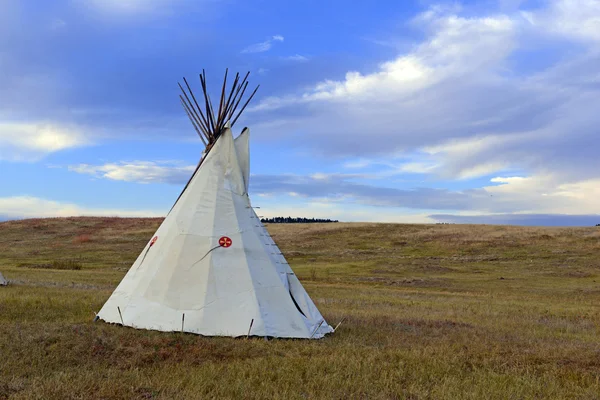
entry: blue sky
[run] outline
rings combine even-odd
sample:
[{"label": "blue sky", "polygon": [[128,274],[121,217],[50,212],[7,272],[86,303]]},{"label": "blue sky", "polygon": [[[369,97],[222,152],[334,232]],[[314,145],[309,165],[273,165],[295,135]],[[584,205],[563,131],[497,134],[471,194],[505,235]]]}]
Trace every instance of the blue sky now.
[{"label": "blue sky", "polygon": [[313,1],[294,2],[217,0],[63,0],[51,1],[3,0],[0,19],[0,218],[79,215],[159,216],[167,213],[197,162],[203,148],[179,103],[177,82],[185,75],[199,88],[197,73],[205,69],[216,99],[224,70],[250,72],[250,82],[262,85],[254,101],[236,127],[251,127],[251,197],[264,216],[284,215],[334,218],[346,221],[497,223],[545,225],[587,225],[600,223],[600,113],[600,2],[594,0],[438,2],[428,1],[387,1],[369,2]]}]

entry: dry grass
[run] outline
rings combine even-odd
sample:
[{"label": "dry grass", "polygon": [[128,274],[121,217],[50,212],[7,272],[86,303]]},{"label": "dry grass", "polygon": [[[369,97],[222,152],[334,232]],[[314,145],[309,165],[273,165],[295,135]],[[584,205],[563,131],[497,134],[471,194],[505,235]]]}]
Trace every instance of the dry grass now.
[{"label": "dry grass", "polygon": [[[0,223],[0,270],[14,284],[0,290],[0,399],[105,398],[141,399],[240,398],[364,398],[451,399],[600,398],[600,260],[600,232],[599,228],[567,229],[500,227],[496,226],[351,224],[272,225],[268,227],[325,317],[333,324],[347,318],[335,334],[318,341],[206,338],[187,334],[141,331],[92,321],[93,317],[161,221],[157,219],[68,218]],[[41,265],[77,259],[82,270],[19,268],[18,264]],[[78,240],[85,234],[93,240]]]},{"label": "dry grass", "polygon": [[55,260],[50,263],[34,263],[36,264],[22,263],[16,266],[22,268],[44,269],[63,270],[82,270],[82,264],[75,260]]},{"label": "dry grass", "polygon": [[88,234],[80,234],[74,239],[74,243],[79,244],[87,243],[91,241],[92,240],[90,235]]}]

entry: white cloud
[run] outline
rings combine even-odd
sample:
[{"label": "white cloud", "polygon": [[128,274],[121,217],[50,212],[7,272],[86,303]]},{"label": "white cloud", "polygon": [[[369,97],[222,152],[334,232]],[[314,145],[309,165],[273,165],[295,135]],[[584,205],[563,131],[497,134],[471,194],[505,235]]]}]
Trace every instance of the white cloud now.
[{"label": "white cloud", "polygon": [[563,37],[569,37],[580,40],[589,41],[587,40],[600,41],[600,2],[596,0],[558,0],[549,2],[549,8],[536,11],[524,11],[523,15],[534,27],[555,35]]},{"label": "white cloud", "polygon": [[493,202],[497,205],[496,209],[502,207],[504,211],[535,214],[540,213],[569,214],[593,214],[600,213],[600,204],[597,200],[600,195],[600,178],[575,181],[571,183],[562,183],[559,177],[551,174],[526,177],[497,177],[492,179],[491,183],[500,183],[496,186],[488,186],[483,188],[494,197]]},{"label": "white cloud", "polygon": [[245,53],[258,53],[265,52],[271,49],[274,43],[279,42],[284,42],[284,37],[280,35],[275,35],[262,42],[253,44],[245,48],[240,52]]},{"label": "white cloud", "polygon": [[74,204],[55,201],[29,196],[17,196],[13,197],[0,197],[0,218],[6,219],[21,218],[46,217],[92,216],[108,216],[131,217],[154,217],[165,216],[164,212],[149,210],[141,210],[137,209],[133,210],[114,209],[92,208],[84,207]]},{"label": "white cloud", "polygon": [[296,55],[286,56],[281,58],[286,61],[299,62],[306,62],[310,59],[306,56],[305,56],[298,54],[294,54]]},{"label": "white cloud", "polygon": [[45,155],[62,150],[86,145],[91,143],[82,132],[80,128],[63,126],[49,123],[38,123],[0,122],[0,159],[18,161],[28,161],[37,160]]},{"label": "white cloud", "polygon": [[195,170],[195,166],[191,165],[181,165],[181,163],[163,162],[132,161],[128,162],[110,163],[102,165],[92,165],[84,164],[69,166],[68,169],[74,172],[92,175],[99,178],[103,178],[112,180],[142,183],[177,183],[186,182]]},{"label": "white cloud", "polygon": [[174,4],[181,3],[181,0],[77,0],[81,5],[90,6],[97,10],[108,13],[130,14],[154,12],[160,9],[163,9],[167,7],[172,7]]},{"label": "white cloud", "polygon": [[411,173],[422,174],[431,173],[436,168],[436,164],[430,164],[422,162],[408,162],[410,163],[405,163],[398,166],[398,172],[407,173]]},{"label": "white cloud", "polygon": [[490,67],[507,56],[514,47],[514,36],[516,32],[517,22],[507,16],[502,15],[482,18],[462,18],[454,15],[440,16],[434,13],[424,13],[418,19],[434,32],[431,38],[420,45],[411,53],[381,64],[378,71],[368,74],[352,71],[347,73],[343,81],[325,80],[315,85],[313,89],[298,96],[274,97],[266,99],[253,109],[274,109],[291,104],[325,100],[345,102],[365,102],[376,99],[378,103],[405,99],[409,95],[447,79],[454,78]]},{"label": "white cloud", "polygon": [[376,171],[369,172],[368,174],[361,174],[366,178],[386,178],[406,174],[430,174],[435,172],[439,165],[433,162],[427,155],[419,154],[410,156],[402,154],[396,157],[389,157],[385,159],[373,159],[361,158],[343,163],[343,168],[350,169],[356,169],[377,168]]}]

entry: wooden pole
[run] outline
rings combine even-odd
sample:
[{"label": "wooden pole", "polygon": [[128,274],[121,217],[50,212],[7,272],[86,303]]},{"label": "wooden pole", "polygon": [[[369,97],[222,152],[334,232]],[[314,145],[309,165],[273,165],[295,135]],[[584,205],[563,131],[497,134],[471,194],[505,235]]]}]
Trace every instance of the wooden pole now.
[{"label": "wooden pole", "polygon": [[248,99],[233,121],[231,125],[233,127],[235,123],[245,109],[256,93],[260,85],[258,85],[254,91]]},{"label": "wooden pole", "polygon": [[[228,109],[226,109],[226,120],[229,120],[231,117],[232,112],[231,111],[233,106],[238,103],[239,103],[239,99],[236,103],[236,101],[241,90],[245,85],[250,72],[247,72],[244,78],[241,83],[237,86],[237,89],[235,94]],[[242,96],[243,98],[243,94],[242,92]]]},{"label": "wooden pole", "polygon": [[326,320],[322,319],[324,320],[321,320],[320,324],[316,327],[312,334],[311,333],[310,339],[312,339],[315,334],[324,322]]},{"label": "wooden pole", "polygon": [[[209,132],[208,125],[207,121],[198,105],[195,99],[193,92],[192,92],[190,87],[187,83],[187,82],[184,77],[184,80],[193,98],[195,103],[198,108],[196,111],[196,109],[187,95],[187,93],[179,83],[178,84],[185,97],[187,101],[187,103],[194,112],[196,116],[198,121],[202,121],[203,123],[204,128],[207,133]],[[199,119],[201,115],[202,119]]]},{"label": "wooden pole", "polygon": [[346,318],[344,318],[346,317],[342,318],[342,320],[338,323],[334,329],[334,333]]},{"label": "wooden pole", "polygon": [[227,122],[226,115],[227,117],[227,110],[229,109],[232,99],[233,94],[238,85],[239,77],[239,73],[236,73],[236,76],[232,85],[231,90],[228,96],[221,118],[223,120],[223,124]]},{"label": "wooden pole", "polygon": [[237,100],[235,104],[230,111],[228,115],[228,119],[229,121],[235,112],[239,104],[242,99],[246,89],[248,85],[248,82],[246,82],[242,90],[241,94]]},{"label": "wooden pole", "polygon": [[205,94],[208,100],[209,109],[209,113],[212,121],[213,121],[214,129],[213,133],[216,139],[220,133],[220,132],[217,121],[216,120],[212,104],[212,102],[208,93]]},{"label": "wooden pole", "polygon": [[227,79],[228,69],[226,69],[222,89],[220,101],[219,105],[219,109],[217,119],[217,124],[219,128],[220,131],[222,127],[221,124],[222,124],[221,115],[224,105],[225,99],[225,95],[226,85]]},{"label": "wooden pole", "polygon": [[251,330],[253,325],[254,319],[252,319],[248,330],[247,337],[248,338],[249,338]]},{"label": "wooden pole", "polygon": [[123,327],[124,325],[123,318],[121,312],[120,307],[117,307],[120,317]]},{"label": "wooden pole", "polygon": [[204,69],[201,75],[200,73],[200,79],[202,87],[205,100],[205,110],[207,114],[207,118],[209,123],[210,129],[213,134],[213,140],[216,139],[214,136],[216,132],[215,122],[212,117],[210,102],[207,91],[207,86],[205,78],[205,72]]},{"label": "wooden pole", "polygon": [[207,143],[204,138],[203,134],[197,126],[196,123],[194,119],[188,110],[187,106],[183,100],[183,99],[180,95],[181,102],[184,109],[193,126],[197,133],[200,137],[202,141],[206,147]]}]

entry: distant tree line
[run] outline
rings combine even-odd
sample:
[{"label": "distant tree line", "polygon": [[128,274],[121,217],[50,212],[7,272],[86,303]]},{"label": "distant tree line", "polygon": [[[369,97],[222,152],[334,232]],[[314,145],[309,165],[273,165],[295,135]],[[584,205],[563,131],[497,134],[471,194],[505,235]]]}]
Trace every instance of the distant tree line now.
[{"label": "distant tree line", "polygon": [[324,219],[317,218],[289,217],[274,217],[272,218],[261,218],[261,223],[334,223],[339,222],[338,220]]},{"label": "distant tree line", "polygon": [[598,227],[600,227],[600,223],[595,225]]}]

